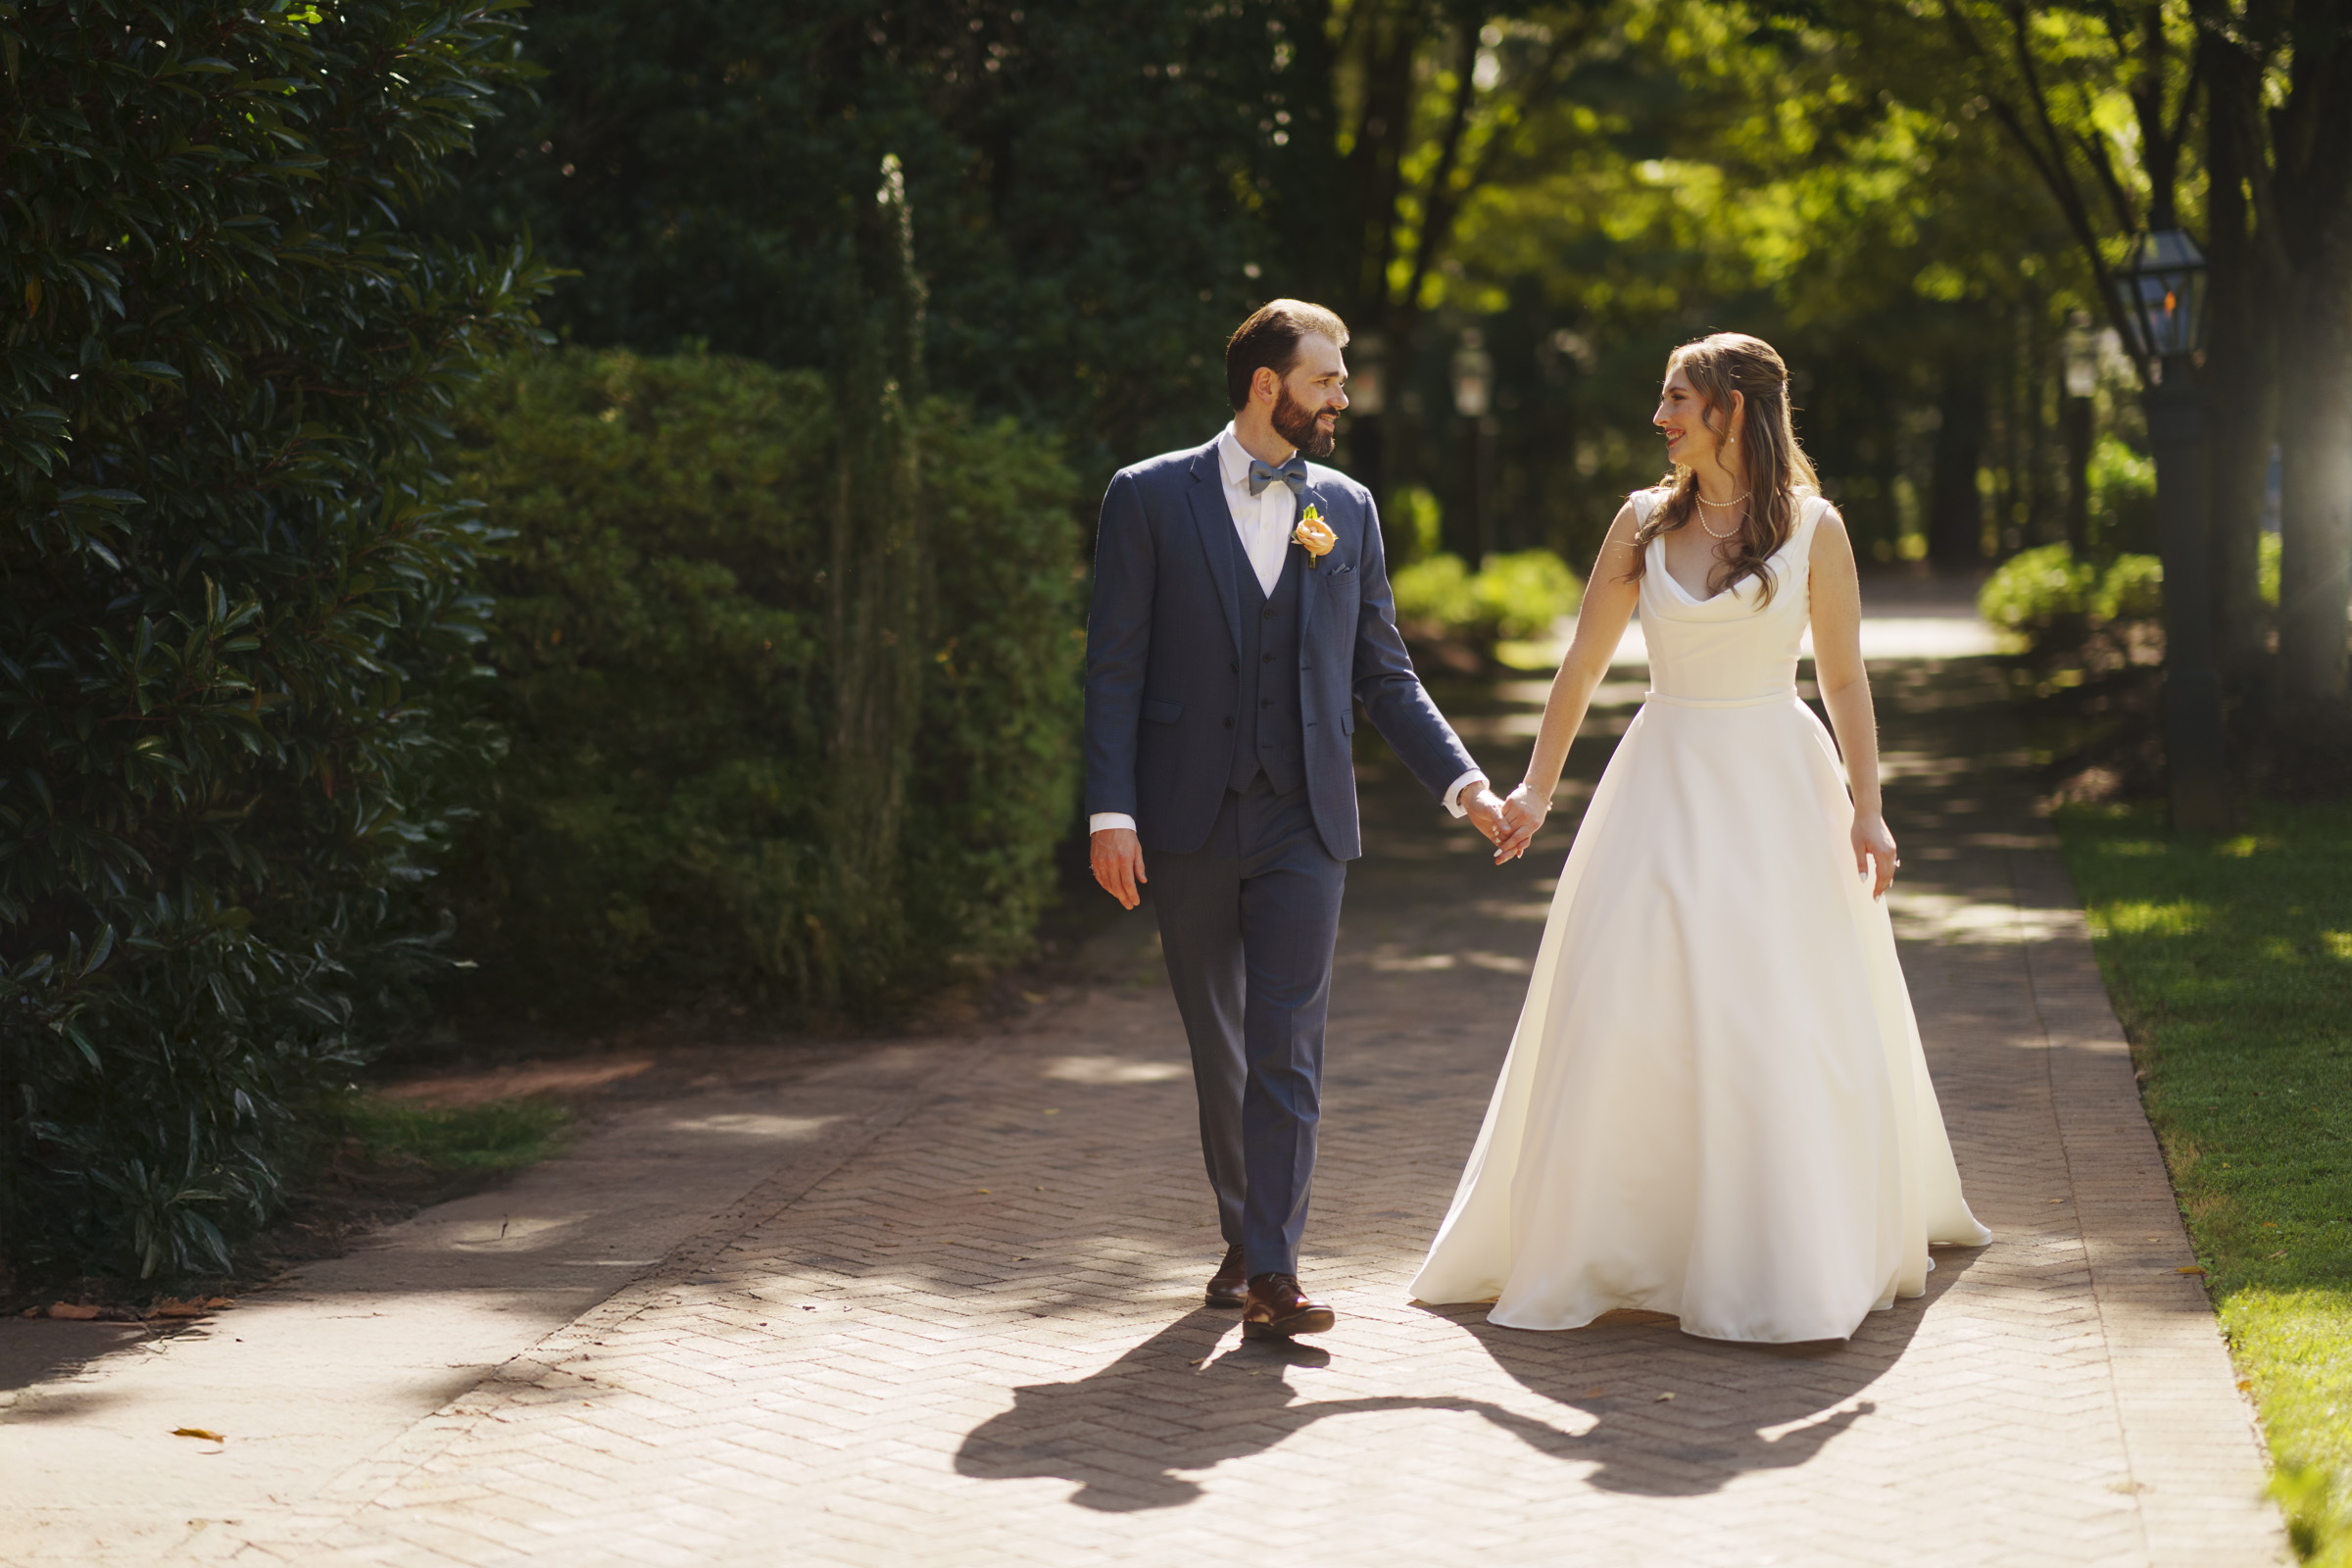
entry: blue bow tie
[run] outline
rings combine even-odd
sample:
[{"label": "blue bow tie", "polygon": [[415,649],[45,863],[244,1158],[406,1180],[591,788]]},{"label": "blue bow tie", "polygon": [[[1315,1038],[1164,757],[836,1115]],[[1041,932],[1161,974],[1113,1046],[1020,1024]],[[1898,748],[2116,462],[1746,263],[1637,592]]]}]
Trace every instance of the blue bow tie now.
[{"label": "blue bow tie", "polygon": [[1307,479],[1305,460],[1301,454],[1294,453],[1293,457],[1277,468],[1253,458],[1250,464],[1248,481],[1250,493],[1252,497],[1260,496],[1270,483],[1279,480],[1290,488],[1295,497],[1301,493]]}]

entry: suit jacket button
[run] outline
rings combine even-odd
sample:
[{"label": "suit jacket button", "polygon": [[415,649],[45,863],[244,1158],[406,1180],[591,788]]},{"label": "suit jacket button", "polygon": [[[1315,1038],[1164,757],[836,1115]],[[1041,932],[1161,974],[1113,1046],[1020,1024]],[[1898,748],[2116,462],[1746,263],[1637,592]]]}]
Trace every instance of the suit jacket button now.
[{"label": "suit jacket button", "polygon": [[1276,617],[1277,612],[1273,607],[1268,607],[1263,612],[1263,618],[1271,619]]},{"label": "suit jacket button", "polygon": [[1234,718],[1228,715],[1223,721],[1224,727],[1230,729],[1234,727]]},{"label": "suit jacket button", "polygon": [[1270,709],[1271,705],[1270,699],[1265,699],[1261,701],[1261,709]]},{"label": "suit jacket button", "polygon": [[1238,673],[1239,669],[1239,664],[1238,660],[1231,662],[1230,667],[1233,672]]}]

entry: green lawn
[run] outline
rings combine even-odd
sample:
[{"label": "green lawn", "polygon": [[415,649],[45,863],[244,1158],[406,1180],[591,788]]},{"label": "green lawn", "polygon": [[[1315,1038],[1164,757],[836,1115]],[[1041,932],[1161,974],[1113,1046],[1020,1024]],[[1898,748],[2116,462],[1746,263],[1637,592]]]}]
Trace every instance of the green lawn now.
[{"label": "green lawn", "polygon": [[378,1165],[409,1165],[444,1177],[473,1177],[499,1174],[535,1164],[558,1151],[568,1115],[562,1105],[538,1100],[512,1099],[454,1108],[421,1106],[373,1096],[354,1096],[340,1108],[345,1135],[357,1140],[366,1158]]},{"label": "green lawn", "polygon": [[2259,1404],[2278,1465],[2277,1488],[2299,1550],[2316,1563],[2352,1568],[2352,806],[2252,807],[2244,834],[2225,838],[2170,833],[2148,808],[2068,808],[2056,823],[2086,906],[2103,973],[2146,1076],[2145,1098],[2236,1363]]}]

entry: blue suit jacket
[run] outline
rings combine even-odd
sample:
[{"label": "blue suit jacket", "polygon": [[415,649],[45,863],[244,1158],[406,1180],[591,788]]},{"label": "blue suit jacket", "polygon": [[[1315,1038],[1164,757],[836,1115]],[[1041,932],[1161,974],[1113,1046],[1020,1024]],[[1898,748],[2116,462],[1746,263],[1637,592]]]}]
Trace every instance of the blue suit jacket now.
[{"label": "blue suit jacket", "polygon": [[[1203,845],[1223,803],[1237,739],[1240,588],[1232,522],[1213,441],[1202,448],[1156,457],[1116,473],[1102,502],[1089,629],[1085,730],[1087,811],[1130,813],[1145,847],[1188,854]],[[1336,470],[1310,463],[1301,504],[1313,504],[1337,535],[1337,545],[1300,581],[1299,693],[1307,785],[1314,820],[1327,851],[1344,860],[1362,855],[1350,743],[1357,701],[1410,770],[1437,797],[1476,765],[1418,679],[1396,628],[1376,510],[1369,492]]]}]

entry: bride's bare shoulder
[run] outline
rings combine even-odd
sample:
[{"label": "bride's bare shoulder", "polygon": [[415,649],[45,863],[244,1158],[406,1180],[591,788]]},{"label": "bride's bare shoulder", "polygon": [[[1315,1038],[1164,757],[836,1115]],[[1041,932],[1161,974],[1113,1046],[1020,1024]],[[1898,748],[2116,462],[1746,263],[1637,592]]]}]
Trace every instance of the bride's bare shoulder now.
[{"label": "bride's bare shoulder", "polygon": [[1642,525],[1671,491],[1669,486],[1662,484],[1631,492],[1616,513],[1611,528],[1612,535],[1620,529],[1630,530]]}]

